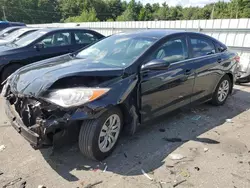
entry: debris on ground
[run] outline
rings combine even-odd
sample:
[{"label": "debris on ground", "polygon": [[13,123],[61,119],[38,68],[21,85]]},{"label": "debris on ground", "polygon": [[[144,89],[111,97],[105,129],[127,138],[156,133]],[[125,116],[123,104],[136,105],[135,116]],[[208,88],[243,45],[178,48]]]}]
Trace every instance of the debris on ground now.
[{"label": "debris on ground", "polygon": [[84,187],[86,188],[91,188],[99,184],[103,183],[103,181],[99,181],[97,182],[92,184],[88,184],[88,185]]},{"label": "debris on ground", "polygon": [[186,170],[182,170],[180,174],[184,177],[190,177],[190,173]]},{"label": "debris on ground", "polygon": [[39,185],[38,188],[47,188],[43,185]]},{"label": "debris on ground", "polygon": [[180,160],[186,157],[180,154],[171,154],[169,155],[170,159],[175,160]]},{"label": "debris on ground", "polygon": [[198,116],[194,116],[192,119],[192,120],[197,121],[202,117],[200,116],[196,115]]},{"label": "debris on ground", "polygon": [[27,182],[25,181],[24,181],[20,184],[19,188],[26,188],[26,186]]},{"label": "debris on ground", "polygon": [[166,130],[162,128],[160,128],[159,131],[162,132],[166,132]]},{"label": "debris on ground", "polygon": [[3,175],[4,173],[0,171],[0,175]]},{"label": "debris on ground", "polygon": [[173,168],[175,166],[171,165],[166,165],[167,168]]},{"label": "debris on ground", "polygon": [[184,141],[180,138],[168,138],[164,137],[163,139],[166,141],[171,142],[182,142]]},{"label": "debris on ground", "polygon": [[194,167],[195,170],[200,171],[200,168],[198,167]]},{"label": "debris on ground", "polygon": [[190,162],[191,161],[195,161],[191,159],[188,160],[184,160],[175,162],[174,165],[176,165],[180,163]]},{"label": "debris on ground", "polygon": [[154,179],[152,178],[147,174],[146,173],[142,168],[141,171],[145,177],[146,177],[150,180],[152,181]]},{"label": "debris on ground", "polygon": [[204,152],[207,152],[209,149],[208,148],[204,148]]},{"label": "debris on ground", "polygon": [[106,165],[103,171],[104,172],[106,172],[108,166]]},{"label": "debris on ground", "polygon": [[124,157],[127,158],[126,152],[125,154],[124,152]]},{"label": "debris on ground", "polygon": [[0,145],[0,152],[4,150],[6,148],[5,145]]},{"label": "debris on ground", "polygon": [[188,180],[183,180],[179,182],[177,182],[177,183],[172,186],[175,187],[176,187],[181,184],[187,181]]},{"label": "debris on ground", "polygon": [[226,122],[229,123],[233,123],[232,119],[226,119]]},{"label": "debris on ground", "polygon": [[4,185],[2,188],[7,188],[5,187],[11,186],[17,183],[22,180],[22,178],[18,178],[14,180],[13,180],[10,182]]}]

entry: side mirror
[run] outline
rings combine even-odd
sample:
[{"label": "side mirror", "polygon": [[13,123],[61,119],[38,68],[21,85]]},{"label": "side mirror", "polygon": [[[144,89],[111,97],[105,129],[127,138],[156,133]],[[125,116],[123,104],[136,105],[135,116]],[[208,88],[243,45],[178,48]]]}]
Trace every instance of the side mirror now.
[{"label": "side mirror", "polygon": [[35,44],[34,48],[38,50],[45,48],[44,44],[40,43],[36,43],[38,44]]},{"label": "side mirror", "polygon": [[143,65],[142,64],[141,70],[164,70],[169,68],[170,64],[170,63],[160,59],[157,59],[153,60]]}]

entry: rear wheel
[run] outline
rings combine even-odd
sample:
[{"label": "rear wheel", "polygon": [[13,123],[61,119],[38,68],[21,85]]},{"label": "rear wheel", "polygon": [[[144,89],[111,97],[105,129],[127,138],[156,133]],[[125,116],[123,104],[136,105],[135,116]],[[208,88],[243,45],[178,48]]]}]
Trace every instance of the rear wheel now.
[{"label": "rear wheel", "polygon": [[1,80],[2,82],[6,80],[11,74],[20,68],[22,67],[18,64],[13,64],[11,65],[10,65],[4,68],[3,73],[2,71]]},{"label": "rear wheel", "polygon": [[214,92],[212,100],[212,104],[217,105],[223,105],[227,99],[229,95],[232,85],[232,83],[228,75],[225,75],[220,81],[216,88],[215,92]]},{"label": "rear wheel", "polygon": [[122,114],[119,108],[116,107],[104,113],[100,118],[93,120],[86,121],[82,124],[79,135],[79,148],[83,155],[89,158],[96,160],[102,160],[109,156],[113,151],[115,148],[120,135],[121,130],[123,125],[123,119]]}]

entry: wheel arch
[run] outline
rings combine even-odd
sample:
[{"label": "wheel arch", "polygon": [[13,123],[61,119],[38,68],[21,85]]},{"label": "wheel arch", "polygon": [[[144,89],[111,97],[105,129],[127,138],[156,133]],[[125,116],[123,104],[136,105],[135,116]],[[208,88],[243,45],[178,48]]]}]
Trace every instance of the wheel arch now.
[{"label": "wheel arch", "polygon": [[229,72],[230,73],[227,73],[223,76],[227,75],[230,79],[231,83],[230,94],[232,93],[234,83],[234,79],[233,74]]},{"label": "wheel arch", "polygon": [[23,67],[22,62],[18,61],[12,61],[2,66],[0,70],[0,76],[1,74],[0,78],[2,83],[4,80],[2,80],[2,75],[5,70],[9,67],[13,65],[20,65],[20,68],[22,65]]}]

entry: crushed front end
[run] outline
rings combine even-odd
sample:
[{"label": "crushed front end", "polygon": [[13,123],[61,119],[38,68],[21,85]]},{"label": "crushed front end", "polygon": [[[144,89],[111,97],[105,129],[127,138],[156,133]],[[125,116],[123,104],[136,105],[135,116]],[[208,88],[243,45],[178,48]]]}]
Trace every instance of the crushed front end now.
[{"label": "crushed front end", "polygon": [[6,114],[11,122],[12,126],[27,140],[29,141],[34,148],[40,148],[45,146],[49,146],[53,144],[54,135],[68,127],[73,122],[69,120],[71,113],[64,111],[56,106],[46,102],[47,101],[38,100],[32,97],[22,96],[17,94],[13,94],[10,89],[7,83],[3,89],[2,94],[5,99],[5,110]]}]

